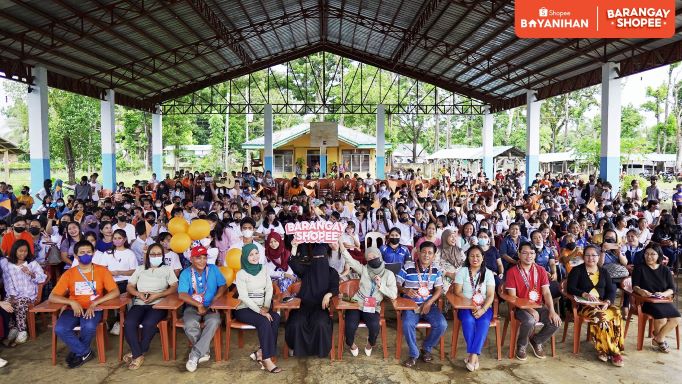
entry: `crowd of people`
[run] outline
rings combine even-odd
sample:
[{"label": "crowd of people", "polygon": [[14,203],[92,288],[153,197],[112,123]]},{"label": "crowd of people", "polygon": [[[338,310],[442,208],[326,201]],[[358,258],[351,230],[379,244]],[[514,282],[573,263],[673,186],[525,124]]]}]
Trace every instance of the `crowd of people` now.
[{"label": "crowd of people", "polygon": [[[213,173],[180,171],[173,178],[142,180],[128,186],[120,181],[114,191],[104,190],[94,174],[70,186],[60,180],[46,180],[39,192],[23,186],[17,195],[9,184],[0,181],[0,201],[10,201],[10,209],[0,208],[0,266],[3,287],[0,298],[0,336],[7,348],[27,343],[27,311],[41,299],[65,305],[54,332],[68,347],[67,366],[74,369],[94,358],[90,345],[103,316],[99,305],[126,292],[132,299],[124,324],[106,324],[112,334],[123,333],[131,351],[123,357],[129,369],[139,369],[165,311],[153,307],[167,296],[176,294],[183,303],[184,331],[192,346],[185,367],[191,372],[210,359],[209,346],[223,319],[210,305],[223,295],[233,295],[240,300],[234,319],[257,328],[259,347],[249,356],[268,372],[282,372],[275,362],[280,315],[273,309],[276,292],[295,292],[301,303],[286,319],[285,342],[293,356],[328,356],[332,349],[333,303],[342,282],[358,278],[358,290],[344,300],[356,302],[359,309],[345,311],[344,350],[357,357],[356,332],[361,321],[369,328],[363,352],[370,357],[380,331],[381,304],[401,297],[413,301],[417,309],[401,314],[402,330],[409,352],[405,367],[433,360],[432,351],[446,331],[452,311],[445,297],[447,292],[472,301],[474,308],[456,311],[467,346],[466,370],[477,371],[496,300],[526,299],[537,304],[535,309],[514,309],[520,325],[515,357],[526,361],[528,348],[539,359],[545,358],[544,345],[571,313],[571,304],[595,325],[589,329],[599,360],[623,367],[624,325],[635,296],[666,299],[677,293],[674,278],[679,271],[682,212],[682,185],[678,185],[671,205],[663,207],[655,178],[644,193],[635,180],[619,194],[606,182],[591,175],[585,180],[567,175],[538,174],[530,186],[523,186],[523,172],[499,171],[491,177],[459,170],[439,172],[438,179],[425,179],[420,170],[401,173],[398,179],[379,180],[348,173],[343,166],[334,169],[335,180],[276,179],[268,172]],[[284,229],[288,223],[322,220],[347,224],[338,242],[330,244],[295,243]],[[672,303],[644,303],[642,310],[654,318],[652,347],[665,354],[671,350],[665,338],[680,322],[680,313]],[[210,221],[210,234],[182,252],[174,253],[167,223],[174,218]],[[220,271],[229,249],[240,249],[242,266],[231,284]],[[624,280],[631,282],[632,290],[623,291],[623,304],[617,307],[615,295]],[[428,322],[431,331],[419,343],[417,323]],[[544,328],[532,332],[539,321]]]}]

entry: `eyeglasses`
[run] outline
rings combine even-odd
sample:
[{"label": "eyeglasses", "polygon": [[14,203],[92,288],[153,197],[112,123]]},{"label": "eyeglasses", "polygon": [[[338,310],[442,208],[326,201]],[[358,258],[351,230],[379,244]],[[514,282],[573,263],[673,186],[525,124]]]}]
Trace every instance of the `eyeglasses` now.
[{"label": "eyeglasses", "polygon": [[149,256],[152,257],[156,257],[163,256],[163,253],[149,253]]}]

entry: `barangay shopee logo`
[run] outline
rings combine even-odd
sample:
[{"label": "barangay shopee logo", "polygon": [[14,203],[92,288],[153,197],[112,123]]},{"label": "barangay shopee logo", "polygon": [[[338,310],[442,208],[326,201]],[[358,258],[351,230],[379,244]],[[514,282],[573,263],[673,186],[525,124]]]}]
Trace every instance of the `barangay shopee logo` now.
[{"label": "barangay shopee logo", "polygon": [[675,0],[595,0],[587,1],[565,0],[552,0],[550,4],[547,0],[515,0],[515,32],[518,37],[525,38],[668,38],[673,36],[675,32]]}]

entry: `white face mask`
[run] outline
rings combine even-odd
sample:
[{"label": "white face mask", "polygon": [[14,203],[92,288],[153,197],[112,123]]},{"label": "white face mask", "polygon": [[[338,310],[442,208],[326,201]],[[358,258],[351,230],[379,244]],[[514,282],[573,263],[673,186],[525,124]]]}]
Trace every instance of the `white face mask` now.
[{"label": "white face mask", "polygon": [[149,260],[151,266],[153,267],[157,267],[161,265],[163,261],[163,258],[159,256],[160,257],[150,257]]},{"label": "white face mask", "polygon": [[27,211],[26,209],[20,209],[16,212],[21,216],[22,216],[26,215]]},{"label": "white face mask", "polygon": [[242,230],[242,237],[247,238],[252,238],[253,236],[253,230]]}]

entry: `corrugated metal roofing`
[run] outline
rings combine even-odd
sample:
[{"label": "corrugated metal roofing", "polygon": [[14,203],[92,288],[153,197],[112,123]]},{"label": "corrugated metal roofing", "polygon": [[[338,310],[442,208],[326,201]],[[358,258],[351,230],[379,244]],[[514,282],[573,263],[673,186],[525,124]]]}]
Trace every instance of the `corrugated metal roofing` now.
[{"label": "corrugated metal roofing", "polygon": [[[328,51],[428,82],[447,90],[491,104],[495,111],[523,104],[527,88],[536,89],[541,99],[582,86],[592,85],[596,80],[571,81],[609,61],[620,61],[627,75],[682,59],[682,0],[676,0],[676,35],[669,39],[587,39],[523,40],[515,37],[513,23],[513,1],[491,0],[154,0],[137,1],[107,0],[90,1],[63,0],[58,2],[44,1],[18,1],[4,5],[0,14],[0,72],[11,78],[18,67],[43,65],[54,75],[51,85],[74,91],[90,88],[85,85],[114,89],[129,106],[150,109],[156,104],[257,69],[285,62],[303,53]],[[656,56],[647,54],[658,49]]]}]

